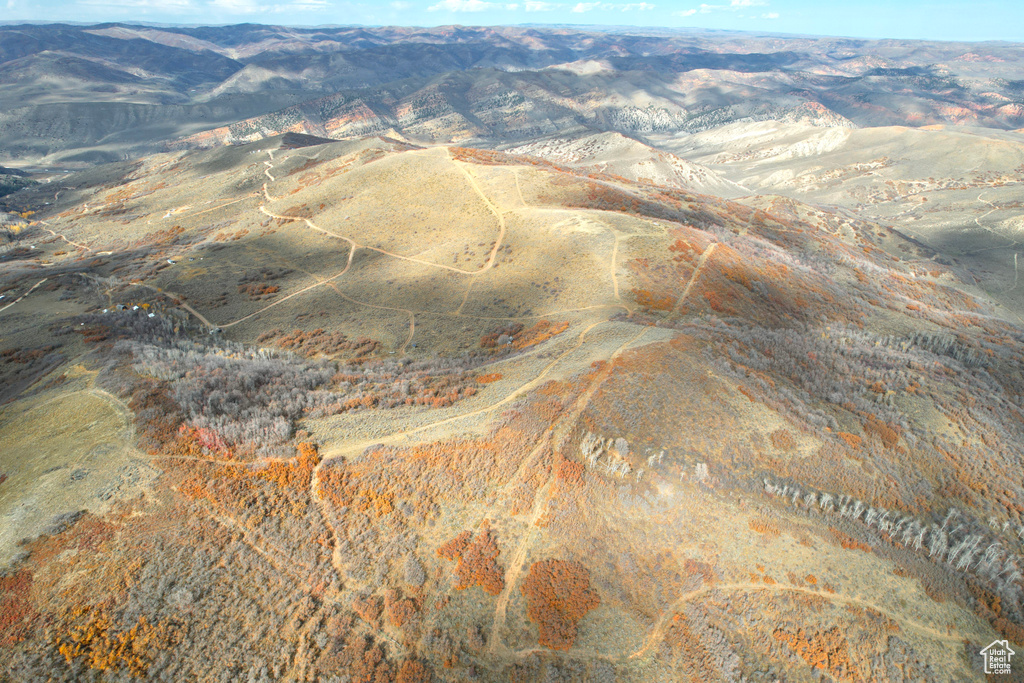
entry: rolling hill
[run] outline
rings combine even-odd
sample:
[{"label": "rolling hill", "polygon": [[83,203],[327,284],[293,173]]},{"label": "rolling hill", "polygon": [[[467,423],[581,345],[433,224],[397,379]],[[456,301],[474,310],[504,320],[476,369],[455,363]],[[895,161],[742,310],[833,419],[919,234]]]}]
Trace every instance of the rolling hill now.
[{"label": "rolling hill", "polygon": [[80,25],[0,25],[0,146],[9,165],[81,168],[90,163],[133,158],[165,149],[164,145],[209,145],[213,141],[243,141],[295,131],[334,137],[359,137],[393,128],[407,137],[425,142],[500,145],[569,132],[617,132],[628,136],[703,131],[736,121],[788,119],[868,126],[967,124],[1007,130],[1024,127],[1019,51],[1012,45],[767,36],[691,31],[441,27],[431,29],[391,27],[300,28],[247,25],[216,27],[150,27],[122,24]]},{"label": "rolling hill", "polygon": [[880,223],[768,193],[731,200],[595,169],[607,144],[651,155],[640,143],[610,136],[530,147],[530,155],[372,137],[336,142],[291,135],[207,150],[175,151],[91,169],[14,195],[25,222],[6,233],[0,267],[4,392],[0,502],[4,523],[0,642],[11,677],[74,680],[83,676],[191,679],[211,671],[294,680],[722,680],[880,680],[979,679],[973,653],[997,637],[1021,642],[1022,614],[1020,454],[1024,333],[932,249]]}]

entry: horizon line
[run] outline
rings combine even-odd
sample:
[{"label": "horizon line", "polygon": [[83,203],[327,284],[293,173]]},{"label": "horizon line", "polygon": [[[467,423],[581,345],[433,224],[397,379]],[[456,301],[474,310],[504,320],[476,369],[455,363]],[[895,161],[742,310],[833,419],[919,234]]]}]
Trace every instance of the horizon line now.
[{"label": "horizon line", "polygon": [[346,29],[378,29],[391,28],[421,30],[431,30],[448,28],[467,29],[533,28],[538,29],[576,29],[582,32],[591,31],[604,33],[617,32],[653,32],[657,33],[698,32],[720,34],[731,34],[783,38],[859,40],[877,42],[951,43],[1024,45],[1024,38],[1018,40],[1002,39],[900,38],[828,34],[798,33],[736,29],[708,28],[696,26],[645,26],[622,24],[596,24],[540,23],[532,22],[497,24],[446,24],[424,25],[384,24],[304,24],[266,23],[247,21],[232,23],[184,23],[125,20],[97,21],[56,21],[40,19],[28,19],[0,22],[0,28],[23,26],[67,26],[79,28],[110,25],[149,28],[227,28],[245,26],[307,30]]}]

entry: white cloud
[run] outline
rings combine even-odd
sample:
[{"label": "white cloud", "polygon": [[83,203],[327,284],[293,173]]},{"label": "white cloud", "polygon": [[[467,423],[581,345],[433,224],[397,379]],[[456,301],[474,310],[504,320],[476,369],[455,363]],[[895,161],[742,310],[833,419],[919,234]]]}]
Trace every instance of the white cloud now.
[{"label": "white cloud", "polygon": [[390,5],[391,8],[398,11],[407,10],[412,8],[412,3],[399,0],[400,1],[391,2]]},{"label": "white cloud", "polygon": [[[258,0],[212,0],[207,4],[212,9],[228,13],[244,15],[258,14],[318,11],[329,8],[328,0],[298,0],[286,3],[264,4]],[[181,2],[190,2],[190,0],[177,0]],[[163,2],[162,4],[166,5],[171,3]]]},{"label": "white cloud", "polygon": [[496,3],[488,2],[482,0],[444,0],[427,8],[427,11],[473,12],[477,12],[500,8]]},{"label": "white cloud", "polygon": [[621,11],[625,12],[632,11],[645,11],[655,9],[656,5],[644,2],[636,3],[627,3],[589,2],[579,2],[570,10],[575,13],[583,13],[595,10],[606,11]]},{"label": "white cloud", "polygon": [[551,11],[559,8],[560,5],[551,3],[534,0],[526,0],[524,8],[526,12],[536,12]]},{"label": "white cloud", "polygon": [[[754,7],[764,7],[768,5],[767,0],[731,0],[730,5],[709,4],[703,3],[697,8],[693,8],[685,10],[673,12],[673,15],[681,17],[689,17],[698,13],[705,14],[722,11],[736,12],[742,9]],[[768,12],[760,15],[760,18],[767,19],[775,19],[779,17],[778,12]],[[740,14],[740,18],[747,18],[747,15]]]},{"label": "white cloud", "polygon": [[[169,8],[177,10],[186,9],[195,9],[194,3],[190,0],[81,0],[78,4],[97,7],[111,7],[141,9],[160,9]],[[13,5],[13,0],[8,3],[9,7]]]}]

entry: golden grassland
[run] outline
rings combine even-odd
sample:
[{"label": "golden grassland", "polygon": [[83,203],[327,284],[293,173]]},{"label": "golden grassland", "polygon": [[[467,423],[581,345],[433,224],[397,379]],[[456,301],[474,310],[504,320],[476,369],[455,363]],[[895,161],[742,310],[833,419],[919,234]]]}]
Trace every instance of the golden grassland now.
[{"label": "golden grassland", "polygon": [[[426,148],[375,139],[283,151],[269,141],[206,152],[158,155],[122,169],[120,178],[86,175],[29,228],[37,254],[7,251],[0,287],[19,296],[42,278],[48,281],[5,312],[0,369],[13,391],[0,416],[5,451],[0,477],[4,514],[43,492],[47,468],[88,470],[82,485],[61,484],[33,523],[19,521],[0,595],[0,643],[13,676],[198,679],[210,675],[313,681],[540,680],[814,680],[967,680],[981,677],[971,654],[999,636],[1023,646],[1019,531],[1024,504],[1015,452],[1021,442],[1022,332],[960,286],[956,271],[880,226],[779,199],[741,204],[596,173],[588,177],[540,160],[462,148]],[[99,488],[124,460],[147,474]],[[95,443],[117,449],[99,458]]]}]

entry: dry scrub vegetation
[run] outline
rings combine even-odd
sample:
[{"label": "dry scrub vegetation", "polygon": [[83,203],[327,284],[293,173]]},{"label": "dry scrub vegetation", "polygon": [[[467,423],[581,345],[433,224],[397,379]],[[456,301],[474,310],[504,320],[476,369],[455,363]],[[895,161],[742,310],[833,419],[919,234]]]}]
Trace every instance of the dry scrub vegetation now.
[{"label": "dry scrub vegetation", "polygon": [[[234,194],[208,207],[167,206],[164,227],[103,243],[105,256],[61,242],[50,279],[34,293],[48,326],[32,338],[30,320],[11,317],[14,341],[0,349],[1,401],[44,398],[65,388],[102,397],[131,425],[130,457],[161,472],[145,494],[56,520],[48,533],[20,541],[18,563],[0,576],[0,647],[12,679],[334,681],[948,680],[974,676],[972,653],[998,635],[1024,647],[1024,493],[1019,476],[1024,427],[1024,332],[954,286],[956,273],[922,253],[898,259],[877,246],[880,225],[810,210],[790,200],[758,198],[750,206],[595,173],[584,177],[547,162],[471,148],[417,150],[381,140],[324,145],[319,151],[233,149],[164,158],[169,173],[229,173]],[[427,208],[417,204],[404,232],[400,205],[388,206],[387,233],[366,233],[378,194],[359,195],[360,187],[413,187],[402,171],[428,167],[431,183],[472,177],[473,240],[431,243]],[[141,179],[152,162],[102,184],[102,208],[60,207],[63,230],[144,224],[141,202],[166,201],[169,187]],[[577,263],[578,233],[546,252],[526,235],[557,213],[588,217],[572,225],[601,231],[578,282],[547,280],[554,263]],[[5,259],[0,288],[20,295],[43,276],[35,256]],[[480,264],[470,245],[497,247],[493,269],[468,273],[439,263]],[[553,305],[555,285],[587,293],[574,307]],[[317,231],[308,250],[274,258],[281,245]],[[493,233],[497,213],[517,256],[507,261]],[[279,198],[282,213],[306,222],[257,214]],[[45,472],[59,483],[88,474]],[[400,320],[399,344],[382,317]]]}]

